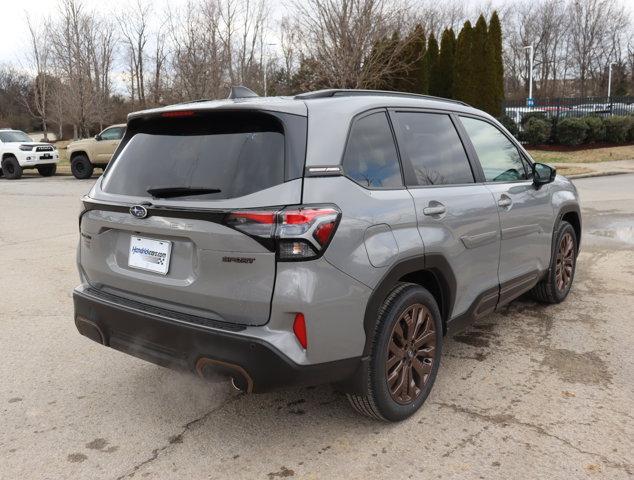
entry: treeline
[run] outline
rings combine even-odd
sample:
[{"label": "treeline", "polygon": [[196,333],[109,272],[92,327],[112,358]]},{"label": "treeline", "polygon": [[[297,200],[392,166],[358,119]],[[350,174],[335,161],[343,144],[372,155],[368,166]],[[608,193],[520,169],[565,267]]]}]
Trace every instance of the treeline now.
[{"label": "treeline", "polygon": [[60,0],[55,14],[46,19],[23,23],[30,49],[19,56],[21,62],[0,68],[0,126],[23,128],[32,123],[63,136],[87,136],[107,124],[124,120],[129,111],[196,99],[225,97],[230,85],[243,84],[262,95],[284,95],[322,88],[380,88],[418,92],[459,99],[497,115],[503,98],[525,98],[528,91],[528,44],[535,46],[535,96],[569,96],[605,94],[609,67],[612,63],[614,94],[634,93],[634,42],[631,20],[622,0],[535,0],[528,2],[496,2],[497,13],[483,0],[481,4],[451,0],[288,0],[283,12],[273,11],[271,0],[191,0],[178,6],[167,0],[131,0],[122,11],[106,15],[79,0]]},{"label": "treeline", "polygon": [[391,73],[380,77],[370,87],[386,90],[405,91],[460,100],[496,116],[501,115],[504,96],[504,73],[502,55],[502,31],[498,13],[494,10],[488,25],[484,15],[480,15],[474,27],[467,19],[456,38],[453,28],[444,28],[439,43],[432,30],[427,38],[423,27],[418,23],[406,37],[400,38],[399,33],[395,32],[388,38],[382,39],[374,45],[372,53],[386,64],[395,63],[403,67],[399,70],[384,68]]}]

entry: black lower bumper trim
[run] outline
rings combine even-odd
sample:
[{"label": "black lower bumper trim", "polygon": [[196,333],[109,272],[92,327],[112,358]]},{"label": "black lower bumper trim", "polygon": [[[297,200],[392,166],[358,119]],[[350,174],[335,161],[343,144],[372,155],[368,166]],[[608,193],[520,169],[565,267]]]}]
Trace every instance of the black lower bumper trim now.
[{"label": "black lower bumper trim", "polygon": [[[235,385],[258,393],[288,386],[299,386],[346,382],[354,373],[360,362],[360,357],[306,366],[296,364],[270,344],[255,338],[230,332],[179,322],[157,314],[152,311],[145,311],[96,296],[91,295],[89,290],[80,287],[74,291],[75,323],[79,332],[83,335],[102,344],[156,364],[171,368],[192,371],[206,377],[209,367],[217,364],[219,373],[233,377]],[[209,359],[204,363],[205,369],[201,368],[201,359]]]}]

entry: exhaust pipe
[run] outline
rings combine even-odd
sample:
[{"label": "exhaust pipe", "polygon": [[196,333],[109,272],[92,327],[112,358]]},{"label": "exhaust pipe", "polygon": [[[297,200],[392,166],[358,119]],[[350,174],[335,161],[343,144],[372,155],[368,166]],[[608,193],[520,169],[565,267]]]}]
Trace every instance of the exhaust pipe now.
[{"label": "exhaust pipe", "polygon": [[253,380],[247,372],[241,366],[205,357],[201,357],[196,363],[195,369],[198,375],[203,379],[207,379],[219,374],[230,377],[232,386],[236,389],[245,393],[252,393],[253,387]]}]

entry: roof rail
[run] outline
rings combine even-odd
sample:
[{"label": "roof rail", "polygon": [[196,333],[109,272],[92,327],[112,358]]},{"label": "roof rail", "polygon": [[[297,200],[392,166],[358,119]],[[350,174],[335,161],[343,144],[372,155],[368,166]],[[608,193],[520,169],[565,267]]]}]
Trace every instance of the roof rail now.
[{"label": "roof rail", "polygon": [[353,89],[325,89],[321,90],[299,94],[294,97],[296,99],[304,99],[327,98],[338,96],[392,96],[416,98],[454,103],[466,106],[470,106],[467,103],[457,100],[428,95],[405,92],[377,90]]}]

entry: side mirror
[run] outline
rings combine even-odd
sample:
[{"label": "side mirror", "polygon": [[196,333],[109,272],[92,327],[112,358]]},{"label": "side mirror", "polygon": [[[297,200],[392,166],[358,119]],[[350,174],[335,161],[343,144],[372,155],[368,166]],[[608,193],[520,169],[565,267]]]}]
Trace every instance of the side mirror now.
[{"label": "side mirror", "polygon": [[533,176],[533,180],[534,184],[538,187],[546,184],[551,183],[555,180],[556,174],[556,169],[548,165],[541,163],[534,163],[532,168]]},{"label": "side mirror", "polygon": [[101,141],[102,138],[100,134],[96,134],[94,138],[97,141]]}]

